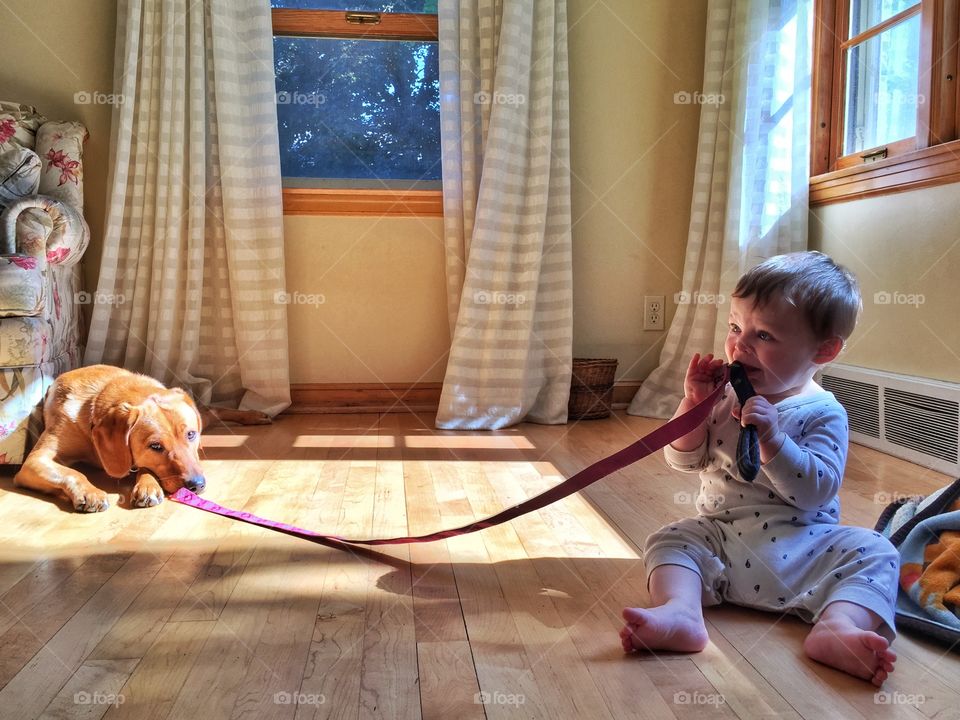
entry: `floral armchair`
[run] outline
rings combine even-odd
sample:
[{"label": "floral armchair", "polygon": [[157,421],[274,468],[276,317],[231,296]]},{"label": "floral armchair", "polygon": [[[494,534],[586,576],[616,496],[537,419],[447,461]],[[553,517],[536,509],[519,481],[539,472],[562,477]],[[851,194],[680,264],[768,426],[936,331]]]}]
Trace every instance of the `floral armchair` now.
[{"label": "floral armchair", "polygon": [[78,122],[49,122],[32,107],[0,101],[0,464],[20,464],[39,430],[39,408],[47,389],[57,375],[80,365],[82,357],[82,335],[80,305],[85,296],[79,292],[79,262],[89,242],[89,230],[83,217],[82,150],[88,131]]}]

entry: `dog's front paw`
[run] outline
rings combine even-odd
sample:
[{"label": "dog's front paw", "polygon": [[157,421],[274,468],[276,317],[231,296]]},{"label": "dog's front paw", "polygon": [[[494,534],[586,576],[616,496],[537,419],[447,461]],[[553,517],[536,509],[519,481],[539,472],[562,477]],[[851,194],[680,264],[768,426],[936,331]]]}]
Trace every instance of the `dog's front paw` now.
[{"label": "dog's front paw", "polygon": [[133,504],[137,507],[150,507],[158,505],[163,502],[164,494],[160,486],[155,482],[138,482],[133,491]]},{"label": "dog's front paw", "polygon": [[106,493],[94,487],[91,487],[82,491],[73,497],[73,503],[75,510],[79,512],[92,513],[104,511],[109,508],[109,501]]}]

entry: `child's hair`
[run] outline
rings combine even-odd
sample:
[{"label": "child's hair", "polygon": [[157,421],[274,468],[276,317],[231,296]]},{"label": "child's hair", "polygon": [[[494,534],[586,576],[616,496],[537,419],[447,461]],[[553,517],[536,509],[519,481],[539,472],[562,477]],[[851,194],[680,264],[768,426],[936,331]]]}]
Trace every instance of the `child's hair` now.
[{"label": "child's hair", "polygon": [[837,336],[845,340],[853,333],[862,307],[862,302],[858,282],[851,272],[821,252],[809,251],[774,256],[747,271],[740,279],[733,293],[734,297],[747,299],[752,298],[755,306],[765,305],[773,296],[780,295],[803,313],[819,342]]}]

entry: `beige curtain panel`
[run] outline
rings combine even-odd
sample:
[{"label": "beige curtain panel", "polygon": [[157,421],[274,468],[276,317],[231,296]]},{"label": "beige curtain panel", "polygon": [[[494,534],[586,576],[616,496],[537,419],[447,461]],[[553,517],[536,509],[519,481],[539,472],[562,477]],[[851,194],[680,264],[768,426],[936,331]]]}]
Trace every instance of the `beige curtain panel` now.
[{"label": "beige curtain panel", "polygon": [[436,426],[451,429],[497,429],[523,421],[560,424],[566,421],[572,355],[572,298],[567,33],[566,0],[441,0],[439,7],[441,126],[447,291],[452,341]]},{"label": "beige curtain panel", "polygon": [[123,0],[119,5],[114,91],[122,102],[114,106],[107,218],[97,297],[111,300],[95,304],[84,363],[106,362],[149,374],[165,382],[185,386],[203,403],[226,404],[276,414],[290,403],[284,282],[281,184],[275,99],[271,12],[265,0]]}]

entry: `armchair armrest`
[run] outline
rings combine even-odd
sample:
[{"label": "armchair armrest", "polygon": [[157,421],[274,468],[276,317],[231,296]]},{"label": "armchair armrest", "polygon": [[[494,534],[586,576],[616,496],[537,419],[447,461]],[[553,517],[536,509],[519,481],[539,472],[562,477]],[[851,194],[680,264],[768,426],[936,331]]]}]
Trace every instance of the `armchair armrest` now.
[{"label": "armchair armrest", "polygon": [[35,195],[18,200],[6,208],[0,216],[0,254],[9,255],[20,254],[38,259],[41,269],[45,263],[64,266],[76,264],[82,256],[89,242],[90,233],[86,221],[76,209],[56,199],[41,195]]}]

